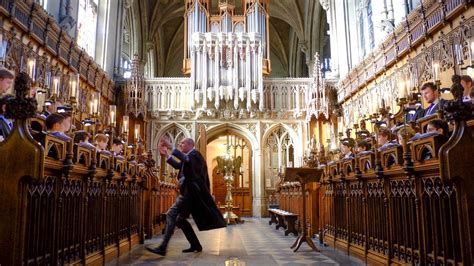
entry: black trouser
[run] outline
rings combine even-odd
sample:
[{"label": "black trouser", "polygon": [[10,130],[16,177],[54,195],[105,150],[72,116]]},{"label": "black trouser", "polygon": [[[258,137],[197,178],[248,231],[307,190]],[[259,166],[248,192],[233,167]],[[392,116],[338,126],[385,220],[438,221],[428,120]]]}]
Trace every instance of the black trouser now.
[{"label": "black trouser", "polygon": [[160,247],[166,249],[169,241],[170,240],[176,226],[182,230],[186,238],[192,247],[196,248],[201,246],[199,241],[190,223],[186,219],[190,213],[190,205],[189,198],[183,195],[179,195],[174,204],[170,208],[167,213],[167,223],[164,238],[162,243]]}]

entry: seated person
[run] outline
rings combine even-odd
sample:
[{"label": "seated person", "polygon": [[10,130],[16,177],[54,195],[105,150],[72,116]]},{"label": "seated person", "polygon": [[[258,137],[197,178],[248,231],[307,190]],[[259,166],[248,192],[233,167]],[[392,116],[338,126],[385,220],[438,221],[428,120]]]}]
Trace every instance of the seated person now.
[{"label": "seated person", "polygon": [[355,141],[353,139],[349,138],[344,138],[341,142],[340,149],[341,147],[341,152],[342,160],[346,160],[354,158],[355,156],[353,152],[354,145]]},{"label": "seated person", "polygon": [[48,131],[48,133],[65,141],[69,141],[73,139],[64,133],[68,130],[70,126],[71,120],[70,116],[69,119],[63,115],[57,113],[53,113],[46,118],[46,127]]},{"label": "seated person", "polygon": [[404,144],[404,138],[406,135],[407,139],[408,140],[409,140],[413,137],[414,137],[416,132],[415,131],[411,126],[403,126],[398,129],[397,134],[398,143],[402,145]]},{"label": "seated person", "polygon": [[377,143],[379,146],[378,150],[381,151],[392,147],[397,143],[391,141],[392,134],[390,130],[386,128],[380,128],[378,133],[377,136]]},{"label": "seated person", "polygon": [[98,134],[96,134],[95,139],[96,147],[97,151],[102,153],[109,154],[111,153],[107,150],[108,140],[108,136],[104,134],[100,133]]},{"label": "seated person", "polygon": [[446,137],[448,137],[449,133],[449,127],[446,121],[438,119],[437,119],[429,122],[427,126],[427,133],[433,133],[435,132]]},{"label": "seated person", "polygon": [[45,106],[45,108],[40,114],[41,117],[46,118],[51,114],[54,113],[56,103],[52,103],[49,105]]},{"label": "seated person", "polygon": [[13,128],[13,122],[9,119],[5,117],[6,107],[7,109],[7,104],[9,100],[14,98],[15,97],[11,95],[7,95],[0,98],[0,142],[7,138]]},{"label": "seated person", "polygon": [[112,151],[114,155],[114,156],[118,157],[122,157],[123,158],[122,154],[123,148],[123,144],[121,140],[117,138],[114,138],[113,140],[112,147]]},{"label": "seated person", "polygon": [[460,77],[461,79],[460,83],[464,90],[463,93],[463,102],[474,102],[474,98],[470,96],[474,90],[471,88],[473,88],[473,84],[472,79],[469,75],[463,75]]},{"label": "seated person", "polygon": [[357,153],[363,155],[361,154],[366,154],[371,151],[371,146],[369,142],[365,140],[361,140],[363,141],[359,141],[357,145]]},{"label": "seated person", "polygon": [[66,113],[62,113],[61,116],[62,114],[65,118],[62,123],[62,127],[63,126],[65,132],[69,132],[71,130],[75,129],[75,127],[72,123],[72,118],[71,116],[72,114],[68,112]]},{"label": "seated person", "polygon": [[5,68],[1,68],[0,71],[0,96],[1,96],[7,93],[12,86],[14,81],[15,76],[14,75],[11,71]]},{"label": "seated person", "polygon": [[439,119],[436,119],[429,122],[426,128],[426,133],[420,134],[417,133],[411,140],[416,140],[425,138],[437,135],[442,135],[446,137],[447,138],[449,138],[449,128],[448,123],[444,121]]},{"label": "seated person", "polygon": [[84,147],[90,149],[95,149],[95,146],[90,143],[89,140],[91,136],[91,134],[83,130],[80,130],[75,132],[74,141],[74,143],[78,144],[79,146]]},{"label": "seated person", "polygon": [[[449,136],[449,127],[446,121],[438,119],[437,119],[430,121],[427,126],[427,132],[418,136],[413,138],[414,139],[419,139],[428,137],[433,136],[438,136],[440,135],[445,137],[445,141]],[[434,156],[430,150],[425,148],[422,152],[421,158],[424,160],[428,160],[433,158]]]}]

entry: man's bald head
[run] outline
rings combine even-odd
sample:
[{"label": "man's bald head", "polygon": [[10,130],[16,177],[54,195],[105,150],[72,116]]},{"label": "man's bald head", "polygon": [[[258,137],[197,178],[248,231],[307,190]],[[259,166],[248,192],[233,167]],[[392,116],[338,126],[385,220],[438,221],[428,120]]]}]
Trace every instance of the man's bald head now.
[{"label": "man's bald head", "polygon": [[180,148],[183,153],[187,153],[191,151],[194,147],[195,144],[193,139],[189,138],[185,138],[181,140],[180,144]]}]

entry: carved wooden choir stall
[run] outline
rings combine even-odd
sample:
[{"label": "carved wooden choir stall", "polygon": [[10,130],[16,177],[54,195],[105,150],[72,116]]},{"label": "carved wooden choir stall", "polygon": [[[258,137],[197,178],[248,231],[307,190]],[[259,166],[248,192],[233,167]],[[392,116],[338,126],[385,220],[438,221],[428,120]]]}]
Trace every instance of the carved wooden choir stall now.
[{"label": "carved wooden choir stall", "polygon": [[[317,167],[323,171],[320,183],[316,184],[320,202],[313,202],[311,212],[319,214],[319,221],[298,221],[297,224],[310,223],[312,228],[319,228],[319,240],[352,255],[359,257],[371,264],[472,264],[474,260],[473,239],[474,222],[470,218],[474,213],[474,187],[472,182],[474,141],[473,136],[474,122],[472,114],[474,109],[472,103],[464,103],[459,99],[448,103],[445,109],[447,119],[453,123],[451,138],[447,139],[433,134],[413,140],[404,145],[396,145],[382,151],[376,150],[359,154],[353,159],[336,161]],[[293,212],[301,218],[303,209],[295,209],[303,200],[302,196],[293,192],[294,183],[288,182],[280,185],[277,196],[280,208],[284,211]],[[309,195],[304,197],[304,201],[312,201]]]},{"label": "carved wooden choir stall", "polygon": [[154,161],[150,157],[126,162],[123,157],[97,151],[93,148],[87,148],[69,141],[65,141],[42,131],[31,134],[28,119],[35,116],[36,100],[27,97],[31,84],[29,78],[25,73],[20,73],[15,81],[16,97],[8,106],[11,117],[15,119],[13,131],[6,141],[0,143],[0,196],[1,200],[0,211],[3,216],[0,222],[0,261],[2,265],[59,264],[80,263],[84,264],[101,263],[110,260],[131,249],[131,247],[161,232],[164,222],[162,216],[174,201],[177,191],[177,184],[160,181],[157,177]]}]

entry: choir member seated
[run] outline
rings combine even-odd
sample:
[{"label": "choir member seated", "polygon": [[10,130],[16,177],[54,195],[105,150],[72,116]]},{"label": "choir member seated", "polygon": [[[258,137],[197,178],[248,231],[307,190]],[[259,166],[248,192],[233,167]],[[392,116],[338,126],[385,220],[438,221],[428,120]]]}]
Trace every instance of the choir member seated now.
[{"label": "choir member seated", "polygon": [[74,143],[78,144],[78,146],[84,147],[88,149],[95,149],[95,146],[89,142],[89,140],[91,136],[91,134],[83,130],[80,130],[75,132],[74,141]]},{"label": "choir member seated", "polygon": [[381,151],[392,147],[397,144],[396,143],[391,141],[392,134],[390,130],[386,128],[380,128],[378,133],[377,136],[377,142],[379,146],[379,149],[377,150]]},{"label": "choir member seated", "polygon": [[10,88],[12,88],[13,83],[14,79],[14,74],[10,71],[7,69],[4,68],[0,69],[0,96],[1,96],[7,93]]},{"label": "choir member seated", "polygon": [[355,156],[353,152],[353,149],[355,145],[355,141],[353,139],[349,138],[345,138],[343,139],[342,139],[340,147],[341,149],[341,154],[342,160],[346,160],[353,159]]},{"label": "choir member seated", "polygon": [[437,119],[429,122],[427,126],[427,133],[435,133],[435,132],[446,137],[448,137],[449,133],[449,127],[446,121],[438,119]]},{"label": "choir member seated", "polygon": [[95,138],[96,148],[98,152],[110,155],[110,153],[107,149],[108,141],[108,136],[104,134],[100,133],[95,136]]},{"label": "choir member seated", "polygon": [[6,95],[0,98],[0,142],[7,138],[7,137],[10,133],[13,127],[13,122],[9,119],[4,116],[6,111],[7,105],[7,103],[9,100],[14,98],[14,96],[10,95]]},{"label": "choir member seated", "polygon": [[413,137],[414,137],[416,132],[415,131],[411,126],[407,125],[401,125],[397,130],[397,135],[398,143],[403,146],[405,137],[408,137],[405,139],[409,140]]},{"label": "choir member seated", "polygon": [[441,135],[447,138],[449,138],[449,127],[446,121],[438,119],[436,119],[429,122],[426,128],[426,133],[422,134],[415,134],[415,136],[410,140],[416,140],[420,139],[434,136],[439,135]]},{"label": "choir member seated", "polygon": [[113,140],[112,147],[112,151],[115,157],[121,157],[123,158],[122,154],[123,148],[123,144],[121,140],[117,138],[114,138]]},{"label": "choir member seated", "polygon": [[357,154],[363,155],[371,152],[371,146],[369,142],[365,140],[362,140],[357,143]]},{"label": "choir member seated", "polygon": [[53,113],[46,118],[46,128],[47,126],[48,133],[56,137],[65,141],[69,141],[73,139],[64,133],[71,127],[71,117],[68,117],[61,114],[55,113]]},{"label": "choir member seated", "polygon": [[474,93],[473,86],[472,78],[468,75],[463,75],[462,77],[461,75],[461,79],[460,83],[464,90],[463,93],[463,102],[473,102],[474,104],[474,99],[471,95]]}]

